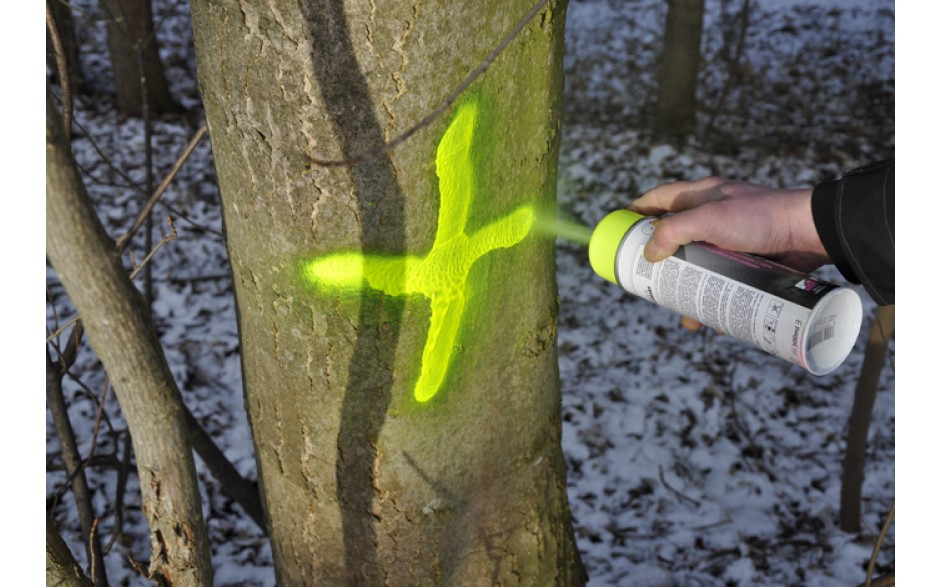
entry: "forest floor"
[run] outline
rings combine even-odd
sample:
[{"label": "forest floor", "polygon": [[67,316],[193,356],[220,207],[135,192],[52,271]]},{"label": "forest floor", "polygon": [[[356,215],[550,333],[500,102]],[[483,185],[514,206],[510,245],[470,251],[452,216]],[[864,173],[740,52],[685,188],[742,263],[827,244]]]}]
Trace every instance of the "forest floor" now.
[{"label": "forest floor", "polygon": [[[559,241],[557,255],[561,315],[558,338],[563,394],[563,445],[569,469],[568,490],[579,546],[593,585],[641,586],[856,585],[863,582],[874,539],[894,501],[894,377],[893,344],[882,376],[868,442],[861,534],[846,534],[837,527],[846,426],[874,306],[861,289],[866,317],[858,343],[843,366],[822,378],[708,329],[691,334],[678,327],[677,315],[629,295],[592,274],[584,248]],[[718,175],[781,187],[808,186],[894,152],[894,4],[888,0],[751,2],[743,51],[737,52],[742,1],[708,2],[699,89],[699,133],[681,145],[658,144],[649,136],[666,3],[655,0],[570,0],[566,44],[566,105],[559,180],[559,204],[571,216],[590,225],[659,183]],[[161,223],[171,213],[180,234],[154,257],[155,319],[172,371],[191,410],[246,477],[257,475],[242,397],[238,337],[209,141],[203,141],[172,185],[156,215]],[[95,2],[80,0],[78,22],[86,87],[77,97],[74,148],[103,223],[115,236],[127,229],[139,208],[140,195],[125,185],[145,181],[142,121],[116,115],[102,21]],[[159,42],[174,95],[190,112],[156,119],[153,132],[156,178],[162,178],[202,120],[186,3],[155,1]],[[274,585],[270,548],[262,534],[198,461],[218,585]],[[104,543],[115,541],[106,559],[112,585],[146,584],[126,560],[149,558],[149,542],[134,473],[128,479],[120,534],[115,532],[115,468],[107,466],[88,469]],[[86,344],[64,385],[82,454],[90,453],[99,395],[107,388],[100,365]],[[79,561],[84,559],[71,493],[65,492],[59,445],[47,414],[47,501]],[[115,399],[107,396],[95,454],[123,459],[125,431]],[[74,313],[53,270],[47,269],[47,326],[53,331]],[[893,528],[880,554],[877,573],[894,569]],[[819,274],[840,284],[842,279],[831,267]],[[139,237],[135,242],[138,260],[144,247]]]}]

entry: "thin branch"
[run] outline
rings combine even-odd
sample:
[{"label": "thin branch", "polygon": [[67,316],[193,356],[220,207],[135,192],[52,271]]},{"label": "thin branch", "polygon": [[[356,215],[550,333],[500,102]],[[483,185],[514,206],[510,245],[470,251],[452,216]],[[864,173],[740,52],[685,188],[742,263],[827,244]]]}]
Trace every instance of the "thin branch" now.
[{"label": "thin branch", "polygon": [[199,423],[189,409],[184,405],[185,414],[190,431],[190,439],[197,453],[215,478],[219,481],[223,492],[236,501],[263,532],[266,532],[259,492],[256,485],[243,477],[225,455],[205,429]]},{"label": "thin branch", "polygon": [[134,222],[127,232],[118,239],[116,246],[119,252],[123,252],[127,245],[149,216],[155,204],[165,192],[184,164],[192,154],[199,143],[205,136],[208,131],[205,121],[196,132],[174,164],[169,172],[138,214]]},{"label": "thin branch", "polygon": [[417,123],[385,144],[366,150],[347,159],[335,160],[330,160],[308,157],[311,162],[317,165],[325,167],[355,166],[363,164],[389,151],[398,146],[442,115],[475,80],[488,70],[495,60],[529,23],[545,6],[548,0],[539,0],[505,37],[501,41],[493,51],[444,99],[443,103],[428,114]]},{"label": "thin branch", "polygon": [[167,222],[171,229],[171,233],[164,236],[161,240],[147,255],[130,275],[132,281],[149,262],[153,257],[157,251],[167,243],[177,238],[177,232],[171,217],[167,217]]},{"label": "thin branch", "polygon": [[77,323],[80,318],[78,315],[75,315],[51,334],[47,337],[46,344],[53,343],[56,338],[66,329],[71,325]]},{"label": "thin branch", "polygon": [[90,132],[77,119],[73,120],[74,125],[79,128],[94,149],[102,159],[105,164],[109,167],[123,179],[130,184],[136,186],[139,191],[144,192],[143,188],[138,186],[137,182],[128,176],[112,162],[112,161],[102,150],[93,139]]},{"label": "thin branch", "polygon": [[219,230],[198,223],[182,212],[173,206],[161,200],[156,203],[158,204],[190,225],[198,231],[209,233],[224,239],[224,234]]},{"label": "thin branch", "polygon": [[63,109],[63,125],[66,141],[71,142],[71,130],[73,106],[71,83],[69,76],[67,59],[51,4],[51,0],[47,0],[46,7],[46,25],[52,41],[62,95]]},{"label": "thin branch", "polygon": [[696,507],[701,507],[701,502],[684,494],[670,485],[665,479],[663,466],[659,465],[659,479],[666,489],[670,491],[682,500],[684,500]]},{"label": "thin branch", "polygon": [[[895,579],[895,573],[890,573],[885,575],[872,579],[870,587],[892,587],[896,584]],[[867,583],[862,583],[857,587],[868,587]]]},{"label": "thin branch", "polygon": [[710,135],[713,129],[717,118],[723,108],[732,84],[732,77],[736,77],[741,67],[740,63],[744,53],[744,47],[748,29],[750,22],[750,0],[744,0],[742,8],[738,16],[741,20],[741,29],[737,39],[735,50],[728,67],[728,78],[725,83],[704,132],[706,136]]},{"label": "thin branch", "polygon": [[893,502],[890,510],[885,520],[879,535],[874,546],[872,555],[868,564],[867,572],[866,576],[865,587],[872,587],[872,579],[879,552],[881,548],[894,517],[895,511],[895,503]]},{"label": "thin branch", "polygon": [[[96,565],[97,561],[96,556],[96,552],[92,545],[98,542],[97,539],[96,532],[99,520],[96,516],[92,524],[91,531],[88,542],[89,542],[89,549],[91,553],[91,562],[90,566],[91,572],[91,582],[97,584],[99,579],[96,576]],[[100,546],[97,547],[100,551]]]},{"label": "thin branch", "polygon": [[[98,407],[98,399],[93,390],[77,376],[69,371],[66,371],[64,375],[69,377],[73,382],[77,384],[84,395]],[[116,434],[116,429],[107,413],[108,412],[102,412],[102,418],[107,425],[112,436]]]},{"label": "thin branch", "polygon": [[124,500],[127,482],[129,475],[132,472],[130,460],[133,451],[130,430],[125,430],[124,437],[123,457],[119,463],[117,480],[115,494],[114,527],[111,538],[108,543],[104,548],[105,553],[110,552],[115,542],[123,533],[123,518]]},{"label": "thin branch", "polygon": [[91,501],[91,497],[68,412],[61,385],[61,372],[54,366],[47,346],[46,351],[46,384],[47,402],[53,417],[53,422],[62,452],[62,456],[69,479],[64,487],[71,486],[79,518],[83,538],[86,548],[86,554],[96,585],[108,585],[101,555],[100,542],[95,538],[93,522],[97,518]]},{"label": "thin branch", "polygon": [[105,385],[98,403],[98,408],[93,428],[89,459],[94,457],[97,447],[97,439],[102,416],[104,412],[104,406],[110,386],[110,383],[106,376]]}]

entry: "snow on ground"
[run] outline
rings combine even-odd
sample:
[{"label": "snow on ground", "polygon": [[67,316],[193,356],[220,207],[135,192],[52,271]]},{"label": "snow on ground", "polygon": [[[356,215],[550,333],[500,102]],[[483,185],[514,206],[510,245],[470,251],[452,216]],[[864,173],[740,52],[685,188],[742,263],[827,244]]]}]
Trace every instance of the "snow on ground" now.
[{"label": "snow on ground", "polygon": [[[894,499],[894,377],[892,357],[885,368],[869,437],[863,508],[865,528],[858,536],[839,532],[837,520],[845,430],[873,307],[867,296],[863,334],[843,368],[821,378],[713,331],[686,333],[672,313],[632,297],[592,274],[583,248],[559,242],[557,258],[561,312],[558,346],[564,398],[563,445],[569,468],[569,494],[579,545],[593,585],[679,586],[692,585],[854,585],[862,582],[873,539]],[[754,2],[742,60],[731,64],[736,30],[725,25],[743,5],[740,1],[708,2],[700,84],[700,137],[680,146],[657,144],[649,138],[665,4],[655,0],[572,0],[569,9],[566,56],[566,107],[559,190],[561,208],[589,225],[659,183],[714,174],[781,187],[808,186],[871,160],[894,154],[893,3],[886,0]],[[255,478],[253,451],[242,399],[237,334],[210,150],[204,141],[165,196],[180,234],[154,258],[156,320],[173,373],[188,405],[244,475]],[[78,97],[74,149],[104,224],[116,236],[128,228],[140,204],[140,194],[121,185],[144,181],[142,124],[113,113],[102,20],[95,2],[80,0],[78,22],[90,95]],[[218,585],[272,585],[270,547],[258,529],[226,496],[197,459]],[[174,95],[192,112],[158,119],[154,129],[156,177],[161,178],[200,123],[187,5],[157,0],[154,11],[163,22],[158,37]],[[106,558],[112,584],[146,585],[125,560],[149,558],[149,544],[134,472],[127,485],[123,532]],[[64,385],[82,455],[90,452],[97,404],[89,396],[103,393],[104,376],[86,343],[75,367]],[[47,414],[47,500],[78,560],[84,560],[71,493],[65,491],[58,444]],[[94,466],[89,473],[105,544],[114,530],[115,468]],[[110,391],[95,454],[124,458],[124,423]],[[51,268],[47,325],[53,330],[73,312]],[[894,568],[893,529],[879,559],[880,572]],[[92,140],[121,173],[103,162]],[[138,260],[144,255],[140,237],[134,244]],[[831,267],[822,277],[841,281]],[[160,223],[169,211],[158,206]]]}]

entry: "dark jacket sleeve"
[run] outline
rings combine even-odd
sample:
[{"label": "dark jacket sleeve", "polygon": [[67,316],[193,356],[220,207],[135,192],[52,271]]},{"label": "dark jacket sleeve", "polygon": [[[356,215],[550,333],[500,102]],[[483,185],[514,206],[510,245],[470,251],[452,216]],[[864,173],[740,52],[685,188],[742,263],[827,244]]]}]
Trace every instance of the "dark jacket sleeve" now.
[{"label": "dark jacket sleeve", "polygon": [[894,259],[894,158],[865,166],[849,172],[841,179],[816,185],[812,195],[812,213],[817,232],[830,258],[846,279],[853,283],[861,283],[879,306],[893,304],[895,283]]}]

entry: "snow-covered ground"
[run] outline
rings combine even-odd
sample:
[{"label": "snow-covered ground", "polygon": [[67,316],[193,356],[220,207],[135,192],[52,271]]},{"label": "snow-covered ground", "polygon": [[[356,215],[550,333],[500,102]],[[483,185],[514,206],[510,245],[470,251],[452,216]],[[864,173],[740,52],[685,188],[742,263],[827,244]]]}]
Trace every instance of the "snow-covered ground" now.
[{"label": "snow-covered ground", "polygon": [[[593,585],[681,586],[692,585],[855,585],[863,582],[873,540],[894,499],[894,369],[891,357],[885,367],[869,436],[863,507],[865,530],[857,536],[839,532],[837,520],[845,430],[873,307],[867,296],[862,336],[843,367],[822,378],[709,330],[691,334],[679,328],[675,314],[634,298],[592,274],[583,248],[560,242],[557,257],[561,315],[559,349],[564,400],[563,443],[569,466],[569,494],[579,544]],[[753,2],[742,57],[732,65],[737,28],[726,26],[742,1],[708,2],[699,92],[701,137],[678,147],[654,143],[647,132],[653,112],[665,3],[657,0],[572,0],[569,8],[566,56],[566,108],[559,188],[559,203],[568,214],[590,224],[661,182],[715,174],[780,187],[807,186],[894,151],[894,5],[887,0]],[[242,398],[237,336],[210,149],[204,141],[163,198],[171,207],[180,235],[154,258],[155,316],[170,364],[188,405],[244,475],[254,478],[255,468]],[[85,72],[94,97],[78,97],[74,147],[102,220],[114,236],[124,232],[138,209],[140,196],[121,184],[144,181],[142,123],[116,115],[106,97],[111,83],[97,2],[81,0],[79,22]],[[218,585],[272,585],[271,550],[261,534],[198,462]],[[200,123],[187,4],[155,1],[157,20],[168,14],[158,34],[174,95],[194,112],[158,120],[154,128],[156,177],[162,177]],[[134,474],[129,475],[123,532],[106,558],[112,584],[146,584],[126,562],[127,555],[145,561],[150,551]],[[66,392],[82,455],[89,454],[97,406],[90,396],[105,390],[104,373],[86,345],[71,373],[86,387],[66,378]],[[51,417],[47,416],[47,500],[78,559],[84,560],[71,493],[59,498],[65,479]],[[90,468],[101,537],[107,545],[114,529],[115,468]],[[95,454],[124,457],[123,421],[110,391]],[[52,329],[72,315],[64,292],[50,268],[47,325]],[[879,572],[894,569],[893,528],[880,555]],[[125,178],[104,162],[92,143],[109,156]],[[842,281],[831,268],[822,277]]]}]

